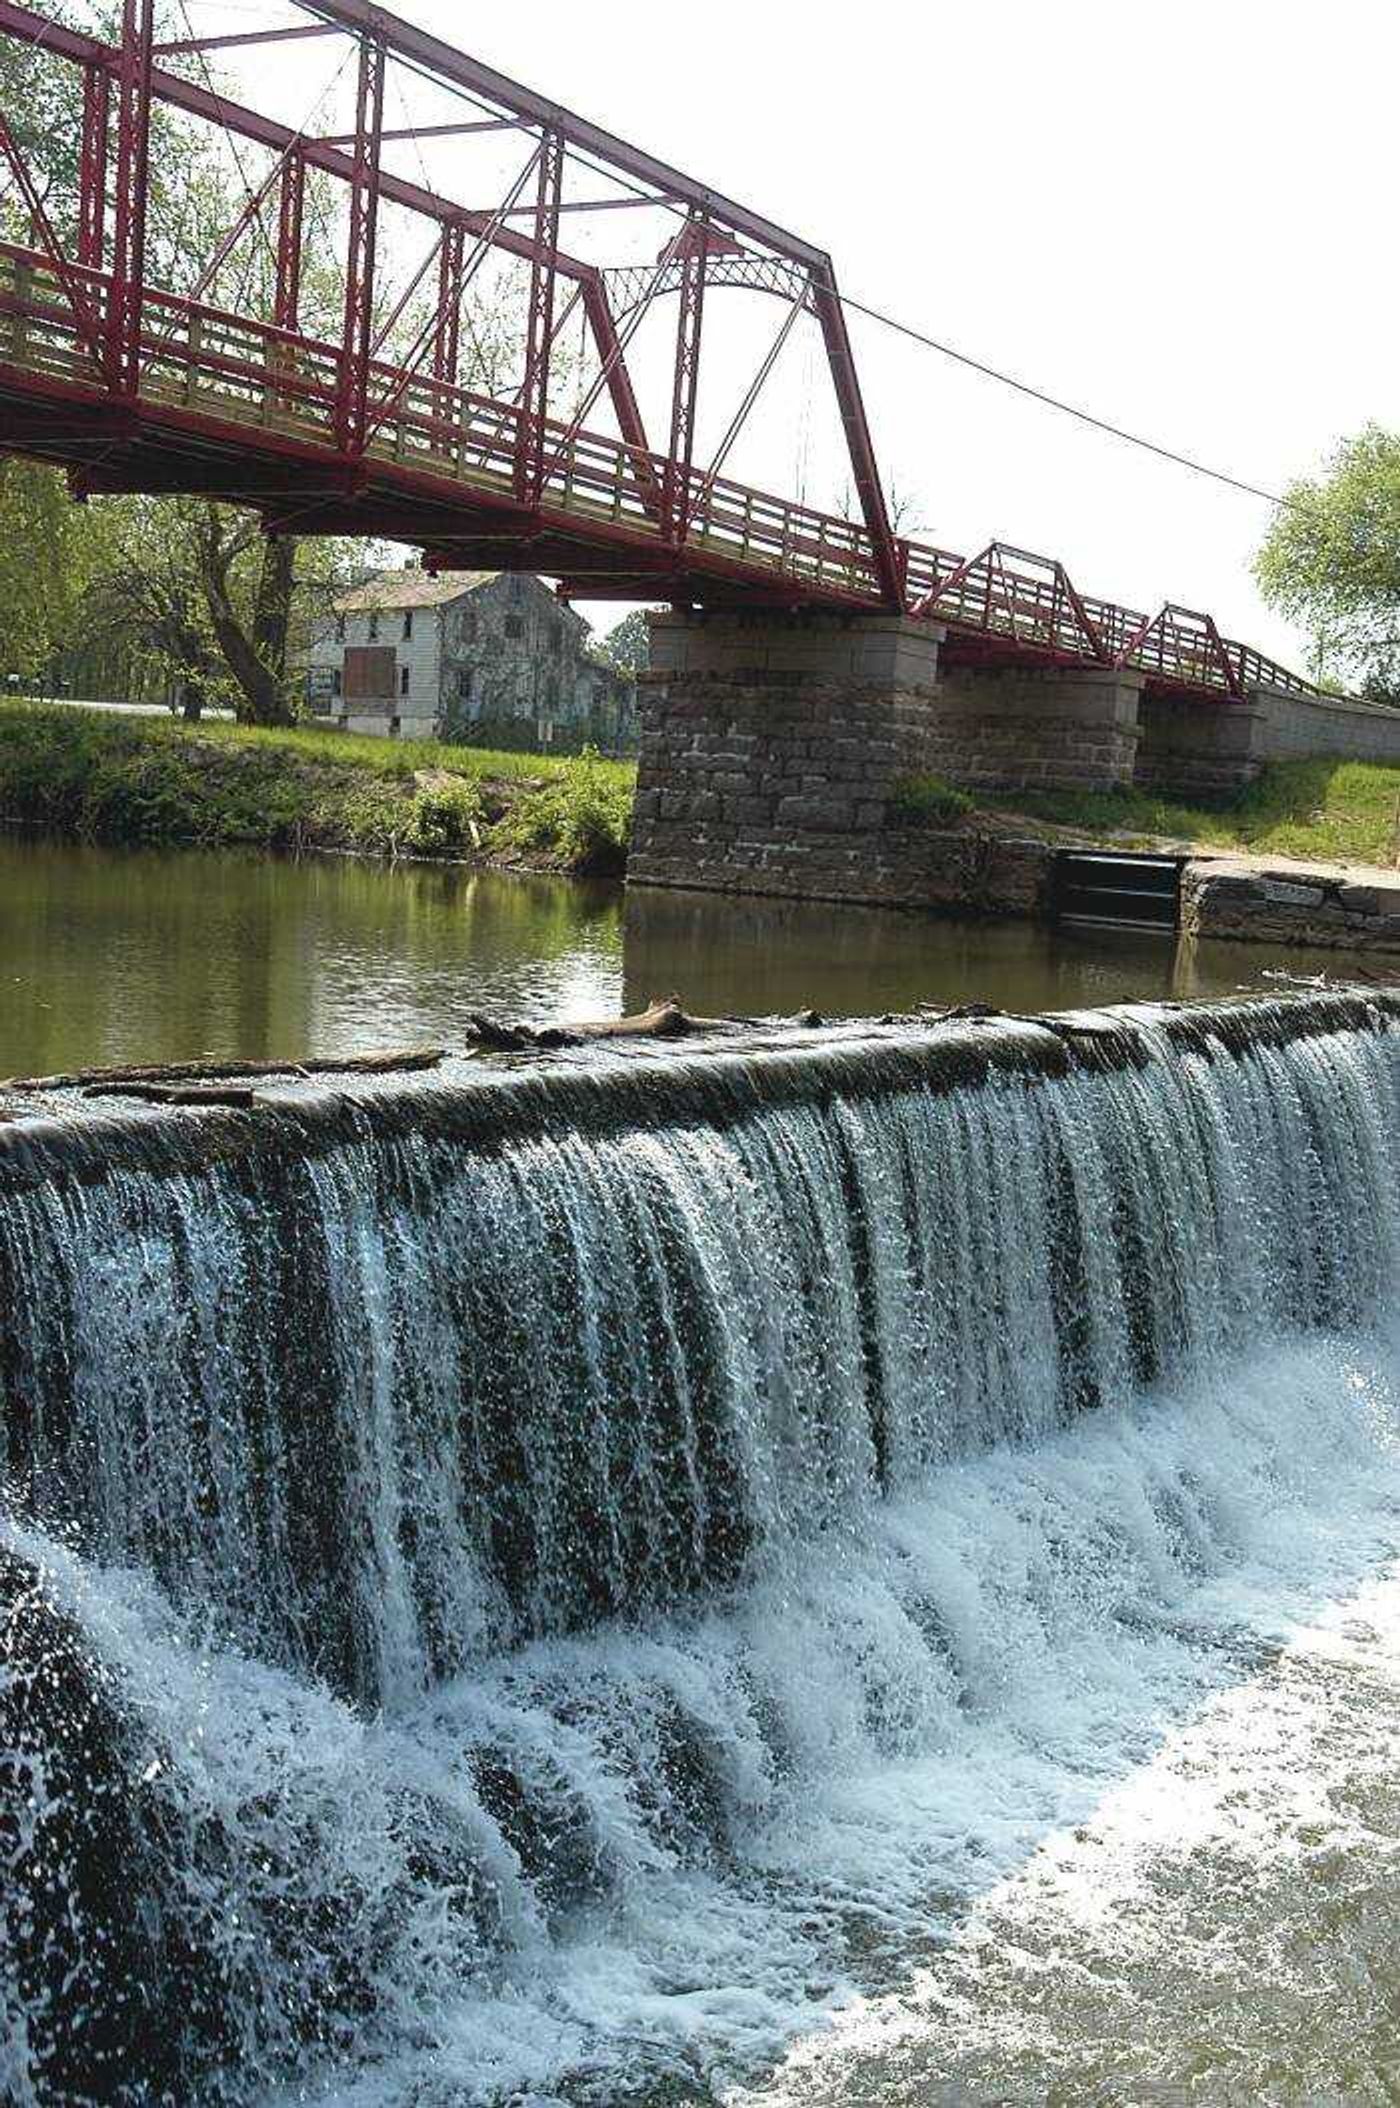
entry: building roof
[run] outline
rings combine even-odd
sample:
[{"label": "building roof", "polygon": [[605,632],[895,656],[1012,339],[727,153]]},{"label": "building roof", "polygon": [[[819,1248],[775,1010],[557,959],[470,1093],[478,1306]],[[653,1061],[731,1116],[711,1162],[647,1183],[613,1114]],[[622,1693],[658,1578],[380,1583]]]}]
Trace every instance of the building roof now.
[{"label": "building roof", "polygon": [[370,610],[394,610],[441,606],[492,580],[497,573],[472,571],[441,571],[435,576],[417,568],[405,568],[373,579],[335,598],[332,604],[336,613]]}]

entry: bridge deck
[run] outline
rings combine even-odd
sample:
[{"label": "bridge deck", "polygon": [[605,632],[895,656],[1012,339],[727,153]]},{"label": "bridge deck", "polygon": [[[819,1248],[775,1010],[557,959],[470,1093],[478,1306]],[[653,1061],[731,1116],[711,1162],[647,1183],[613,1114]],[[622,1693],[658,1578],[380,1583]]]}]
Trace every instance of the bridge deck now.
[{"label": "bridge deck", "polygon": [[[134,398],[111,391],[102,360],[113,283],[107,273],[65,262],[62,272],[44,252],[0,243],[0,448],[72,468],[91,491],[196,492],[257,506],[272,525],[301,533],[358,533],[412,541],[441,565],[543,571],[583,596],[877,611],[887,607],[869,534],[860,524],[691,469],[685,503],[665,502],[668,459],[600,433],[547,422],[543,487],[537,505],[519,494],[521,408],[379,362],[372,367],[367,444],[353,459],[337,446],[340,347],[148,287],[142,290],[139,381]],[[1169,606],[1154,618],[1076,591],[1061,565],[996,543],[973,560],[917,542],[901,542],[906,613],[946,625],[952,662],[1125,668],[1144,673],[1154,690],[1232,701],[1261,686],[1311,693],[1311,685],[1247,647],[1220,637],[1209,617]],[[683,540],[667,529],[678,510],[686,520]]]}]

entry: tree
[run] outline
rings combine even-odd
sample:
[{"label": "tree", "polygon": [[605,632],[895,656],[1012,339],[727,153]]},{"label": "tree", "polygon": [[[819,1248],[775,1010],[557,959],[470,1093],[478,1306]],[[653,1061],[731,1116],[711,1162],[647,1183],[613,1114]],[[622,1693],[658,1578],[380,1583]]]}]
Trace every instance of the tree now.
[{"label": "tree", "polygon": [[0,458],[0,679],[16,672],[28,683],[49,664],[59,640],[70,625],[90,567],[92,540],[88,524],[70,501],[57,473],[35,464]]},{"label": "tree", "polygon": [[1313,636],[1318,675],[1325,677],[1332,661],[1376,694],[1392,694],[1400,683],[1400,436],[1373,423],[1338,446],[1321,476],[1292,483],[1255,560],[1254,572],[1266,601]]},{"label": "tree", "polygon": [[195,498],[133,498],[98,500],[89,508],[100,524],[88,584],[76,618],[90,640],[153,670],[162,686],[178,688],[194,711],[205,701],[229,705],[241,721],[260,724],[289,724],[296,715],[290,671],[296,656],[299,588],[320,599],[348,574],[351,543],[264,537],[257,515]]},{"label": "tree", "polygon": [[649,662],[649,634],[646,609],[633,609],[598,642],[597,650],[599,657],[622,672],[633,675],[645,670]]}]

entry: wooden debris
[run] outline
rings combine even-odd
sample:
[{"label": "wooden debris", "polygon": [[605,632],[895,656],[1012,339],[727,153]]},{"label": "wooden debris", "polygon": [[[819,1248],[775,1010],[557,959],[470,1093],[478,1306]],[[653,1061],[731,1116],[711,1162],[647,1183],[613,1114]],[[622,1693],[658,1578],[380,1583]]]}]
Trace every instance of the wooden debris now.
[{"label": "wooden debris", "polygon": [[258,1078],[338,1073],[377,1074],[421,1070],[435,1066],[445,1058],[447,1050],[438,1046],[333,1057],[317,1057],[298,1060],[253,1060],[197,1061],[150,1065],[99,1067],[47,1075],[0,1080],[0,1090],[31,1093],[80,1087],[90,1094],[127,1084],[168,1085],[205,1082],[219,1083],[228,1078]]},{"label": "wooden debris", "polygon": [[667,1040],[699,1034],[731,1033],[753,1021],[697,1017],[686,1012],[675,997],[653,1001],[645,1011],[620,1018],[581,1022],[568,1026],[535,1028],[525,1024],[494,1019],[474,1012],[465,1020],[470,1044],[488,1051],[535,1053],[581,1045],[603,1040]]},{"label": "wooden debris", "polygon": [[1064,1039],[1087,1038],[1112,1038],[1118,1035],[1120,1027],[1049,1013],[1019,1013],[975,1001],[951,1007],[919,1006],[919,1017],[930,1022],[981,1021],[1008,1021],[1028,1024],[1051,1032]]},{"label": "wooden debris", "polygon": [[255,1093],[251,1086],[178,1085],[132,1082],[118,1082],[84,1087],[84,1097],[109,1096],[136,1099],[150,1104],[251,1109],[255,1103]]}]

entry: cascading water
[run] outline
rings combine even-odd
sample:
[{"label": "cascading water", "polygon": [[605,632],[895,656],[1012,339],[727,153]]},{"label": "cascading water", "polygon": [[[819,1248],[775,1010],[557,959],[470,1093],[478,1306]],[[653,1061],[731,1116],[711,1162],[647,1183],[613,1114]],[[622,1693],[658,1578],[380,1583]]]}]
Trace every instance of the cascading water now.
[{"label": "cascading water", "polygon": [[1373,1566],[1398,1533],[1400,1004],[1358,996],[1125,1013],[1093,1030],[961,1026],[318,1098],[293,1091],[257,1113],[41,1118],[0,1127],[0,1377],[6,1482],[0,1559],[0,2087],[19,2101],[602,2102],[715,2098],[939,1925],[1149,1748],[1161,1724],[1235,1669],[1283,1618]]}]

